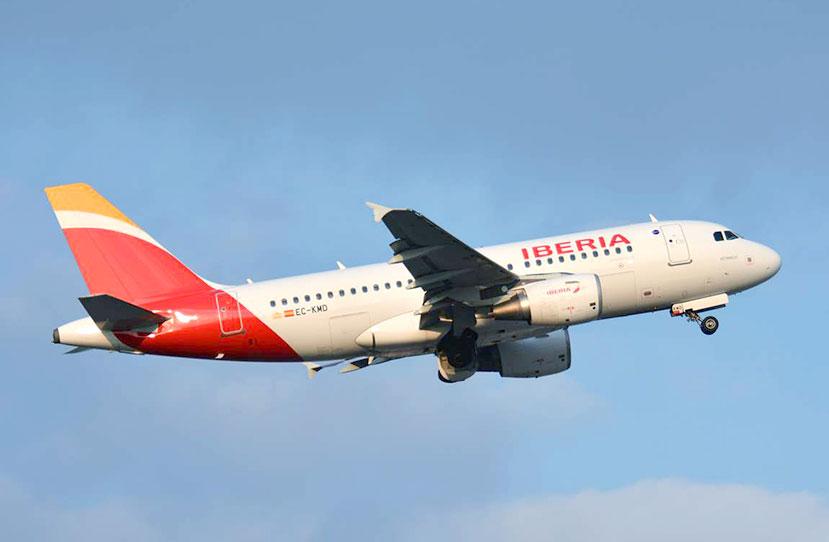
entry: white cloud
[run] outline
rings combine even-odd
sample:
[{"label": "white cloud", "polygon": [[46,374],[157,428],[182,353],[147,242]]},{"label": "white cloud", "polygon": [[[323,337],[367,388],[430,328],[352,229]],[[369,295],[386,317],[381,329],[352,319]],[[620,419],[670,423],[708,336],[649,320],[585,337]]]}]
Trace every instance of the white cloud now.
[{"label": "white cloud", "polygon": [[165,540],[232,540],[242,542],[276,540],[309,540],[314,537],[317,526],[311,514],[284,515],[272,509],[265,513],[257,507],[226,506],[220,509],[209,508],[194,514],[184,506],[159,516],[154,503],[133,499],[105,498],[88,503],[59,501],[38,498],[10,480],[0,478],[0,523],[3,540],[28,540],[72,542],[121,541],[151,542]]},{"label": "white cloud", "polygon": [[707,484],[668,479],[641,482],[618,489],[603,491],[585,491],[573,494],[558,494],[475,508],[438,510],[417,518],[416,522],[400,530],[400,538],[408,540],[460,540],[493,541],[507,540],[568,542],[573,541],[653,542],[741,541],[762,542],[766,541],[819,542],[829,539],[829,505],[822,499],[810,493],[774,492],[753,485]]},{"label": "white cloud", "polygon": [[[775,492],[756,486],[729,484],[708,484],[669,479],[644,481],[618,489],[551,495],[480,507],[447,508],[388,518],[386,523],[362,528],[361,537],[416,541],[424,540],[529,541],[653,542],[744,541],[823,542],[829,535],[829,505],[816,495],[800,492]],[[307,540],[328,539],[337,532],[324,529],[315,514],[286,514],[274,509],[262,510],[257,507],[231,506],[212,507],[192,517],[185,508],[158,516],[150,502],[111,499],[86,505],[37,499],[9,481],[0,479],[0,517],[5,539],[51,541],[142,540]],[[345,540],[348,529],[339,532]]]},{"label": "white cloud", "polygon": [[0,479],[0,522],[5,540],[51,540],[76,541],[98,540],[145,541],[162,540],[157,531],[131,506],[124,501],[111,500],[97,504],[73,506],[59,505],[53,502],[36,499],[22,488],[8,480]]}]

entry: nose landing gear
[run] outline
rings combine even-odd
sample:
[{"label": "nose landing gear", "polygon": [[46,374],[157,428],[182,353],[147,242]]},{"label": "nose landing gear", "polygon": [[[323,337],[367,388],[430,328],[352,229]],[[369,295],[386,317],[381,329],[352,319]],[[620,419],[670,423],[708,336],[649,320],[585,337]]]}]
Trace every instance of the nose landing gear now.
[{"label": "nose landing gear", "polygon": [[700,327],[702,332],[707,335],[711,335],[715,333],[718,329],[719,325],[718,319],[712,316],[708,316],[701,321]]},{"label": "nose landing gear", "polygon": [[702,333],[706,335],[712,335],[719,329],[719,321],[713,316],[708,316],[702,319],[696,311],[687,311],[686,316],[688,320],[699,324]]}]

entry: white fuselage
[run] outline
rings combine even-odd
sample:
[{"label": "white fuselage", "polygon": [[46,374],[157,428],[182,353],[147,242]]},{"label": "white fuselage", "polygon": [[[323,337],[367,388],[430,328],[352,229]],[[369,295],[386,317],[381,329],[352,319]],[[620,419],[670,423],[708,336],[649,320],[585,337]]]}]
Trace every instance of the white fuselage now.
[{"label": "white fuselage", "polygon": [[[692,221],[646,223],[480,248],[482,254],[524,279],[567,273],[586,273],[599,275],[602,285],[602,319],[664,309],[676,304],[719,294],[732,294],[754,286],[773,276],[780,267],[780,258],[772,249],[745,239],[715,240],[714,234],[728,229],[715,223]],[[424,303],[424,291],[419,288],[407,288],[412,278],[404,266],[382,263],[230,287],[228,291],[285,340],[306,360],[338,359],[366,354],[366,349],[357,344],[357,338],[368,328],[403,314],[413,315]],[[480,317],[476,326],[480,344],[533,336],[547,331],[524,322],[507,322]],[[613,237],[621,235],[627,241],[610,244]]]}]

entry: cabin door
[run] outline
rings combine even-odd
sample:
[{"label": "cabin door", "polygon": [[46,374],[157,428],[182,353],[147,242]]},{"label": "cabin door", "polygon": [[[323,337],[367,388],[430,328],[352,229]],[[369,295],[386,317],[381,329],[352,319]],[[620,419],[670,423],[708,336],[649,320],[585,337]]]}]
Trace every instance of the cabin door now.
[{"label": "cabin door", "polygon": [[666,245],[669,265],[680,265],[692,262],[688,245],[681,225],[677,224],[667,224],[661,226],[661,231]]},{"label": "cabin door", "polygon": [[221,334],[225,336],[237,334],[243,332],[243,325],[239,303],[233,292],[219,292],[215,295]]}]

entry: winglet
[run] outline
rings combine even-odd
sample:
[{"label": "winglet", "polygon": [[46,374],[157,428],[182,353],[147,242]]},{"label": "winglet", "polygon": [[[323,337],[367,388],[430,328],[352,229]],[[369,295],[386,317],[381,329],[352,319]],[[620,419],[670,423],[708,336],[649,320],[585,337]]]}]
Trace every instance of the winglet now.
[{"label": "winglet", "polygon": [[658,221],[658,220],[653,214],[649,214],[650,221],[653,223],[657,223]]},{"label": "winglet", "polygon": [[338,260],[336,263],[338,270],[342,270],[346,269],[346,267],[342,262]]},{"label": "winglet", "polygon": [[395,209],[387,207],[371,202],[366,202],[366,204],[373,212],[374,220],[378,223],[383,220],[384,216]]}]

